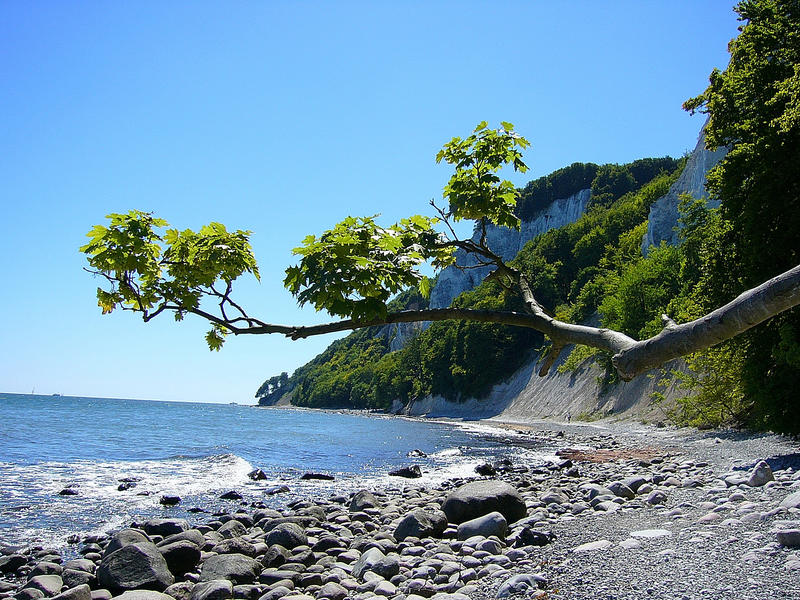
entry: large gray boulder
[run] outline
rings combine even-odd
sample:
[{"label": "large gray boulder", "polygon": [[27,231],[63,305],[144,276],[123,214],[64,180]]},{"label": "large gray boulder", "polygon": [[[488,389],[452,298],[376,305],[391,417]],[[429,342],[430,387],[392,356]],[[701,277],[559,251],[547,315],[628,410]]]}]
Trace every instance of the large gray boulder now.
[{"label": "large gray boulder", "polygon": [[445,500],[442,508],[447,517],[449,522],[458,524],[495,511],[500,512],[506,519],[508,523],[513,523],[525,517],[528,512],[523,498],[515,488],[506,482],[488,480],[468,483],[454,490]]},{"label": "large gray boulder", "polygon": [[501,539],[504,539],[507,531],[507,522],[504,516],[498,512],[493,512],[462,523],[458,526],[457,533],[458,540],[466,540],[471,537],[476,536],[490,537],[494,535]]},{"label": "large gray boulder", "polygon": [[296,547],[302,545],[307,545],[308,541],[307,537],[302,528],[298,524],[287,522],[276,526],[267,533],[265,539],[266,545],[271,546],[277,544],[291,550]]},{"label": "large gray boulder", "polygon": [[155,545],[149,542],[139,542],[126,545],[104,558],[97,570],[97,578],[100,586],[114,592],[123,592],[129,590],[146,589],[162,591],[174,582],[174,577],[170,572],[166,561]]},{"label": "large gray boulder", "polygon": [[201,570],[200,581],[204,582],[219,579],[223,579],[231,581],[234,583],[253,583],[261,570],[261,565],[256,560],[241,554],[214,555],[206,559]]},{"label": "large gray boulder", "polygon": [[395,554],[386,555],[379,549],[374,547],[365,551],[357,561],[353,565],[352,573],[355,578],[362,578],[367,571],[375,573],[385,579],[389,579],[400,572],[400,567],[399,557]]},{"label": "large gray boulder", "polygon": [[32,588],[40,591],[47,597],[52,597],[58,594],[63,586],[63,581],[60,575],[49,574],[47,575],[38,575],[33,577],[25,584],[24,588]]},{"label": "large gray boulder", "polygon": [[427,511],[423,509],[416,509],[404,517],[397,526],[394,532],[395,539],[399,542],[409,537],[425,538],[426,537],[441,537],[447,526],[447,517],[442,511]]},{"label": "large gray boulder", "polygon": [[792,508],[800,508],[800,491],[788,494],[780,504],[780,507],[791,509]]}]

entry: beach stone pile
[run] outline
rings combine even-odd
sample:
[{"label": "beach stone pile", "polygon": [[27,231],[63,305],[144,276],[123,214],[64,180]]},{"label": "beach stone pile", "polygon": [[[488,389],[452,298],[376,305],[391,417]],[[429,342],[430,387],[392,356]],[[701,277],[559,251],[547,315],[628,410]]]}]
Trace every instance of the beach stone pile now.
[{"label": "beach stone pile", "polygon": [[[108,535],[86,537],[77,547],[78,558],[68,559],[40,547],[21,552],[0,546],[0,598],[20,600],[228,600],[332,600],[382,598],[401,600],[454,600],[501,598],[706,598],[719,585],[711,572],[717,569],[746,570],[769,564],[776,573],[774,581],[800,581],[800,474],[790,467],[772,470],[768,461],[760,461],[747,468],[722,473],[706,462],[671,453],[638,455],[605,440],[594,440],[615,452],[603,461],[564,458],[534,465],[502,461],[480,471],[494,475],[454,479],[433,487],[412,486],[364,490],[323,499],[298,499],[279,511],[243,501],[199,524],[176,518],[152,519]],[[726,575],[737,597],[784,597],[779,595],[752,595],[734,572]],[[640,581],[650,585],[626,587],[619,581]]]}]

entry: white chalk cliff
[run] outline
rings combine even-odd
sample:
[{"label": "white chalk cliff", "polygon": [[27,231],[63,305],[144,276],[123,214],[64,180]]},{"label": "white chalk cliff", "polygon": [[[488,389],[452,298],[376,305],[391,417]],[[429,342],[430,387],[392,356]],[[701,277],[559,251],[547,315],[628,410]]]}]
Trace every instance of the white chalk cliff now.
[{"label": "white chalk cliff", "polygon": [[[688,159],[685,167],[680,176],[670,188],[667,194],[651,205],[648,221],[648,229],[642,241],[642,251],[645,255],[650,246],[658,246],[663,241],[670,245],[675,245],[678,241],[678,208],[680,194],[689,194],[695,198],[707,197],[705,186],[708,171],[716,165],[725,155],[727,151],[724,147],[711,152],[705,146],[705,133],[702,129],[696,147]],[[717,206],[718,202],[712,199],[707,203],[711,206]]]},{"label": "white chalk cliff", "polygon": [[[519,231],[489,224],[487,228],[487,244],[491,250],[507,261],[512,260],[528,241],[551,229],[561,227],[577,220],[585,211],[591,197],[591,190],[585,189],[567,198],[556,200],[532,220],[522,222]],[[449,267],[441,272],[434,287],[431,292],[430,303],[431,308],[441,308],[449,306],[453,299],[463,292],[472,289],[482,282],[491,269],[488,267],[462,270],[455,267]],[[475,259],[461,251],[457,251],[457,264],[464,266],[476,265]],[[476,229],[473,235],[473,240],[477,240],[481,233]]]}]

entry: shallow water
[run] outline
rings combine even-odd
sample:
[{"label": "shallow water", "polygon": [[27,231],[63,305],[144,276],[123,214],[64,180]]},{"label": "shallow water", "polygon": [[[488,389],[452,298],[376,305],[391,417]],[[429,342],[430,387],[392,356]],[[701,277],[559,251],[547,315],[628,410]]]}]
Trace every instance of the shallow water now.
[{"label": "shallow water", "polygon": [[[209,510],[231,510],[239,505],[218,498],[221,493],[234,489],[243,494],[246,502],[263,502],[276,508],[299,496],[325,497],[364,487],[432,486],[448,478],[472,474],[477,463],[506,456],[533,461],[547,453],[548,448],[515,448],[482,428],[375,415],[290,409],[266,409],[237,405],[164,402],[133,400],[0,394],[0,542],[8,544],[62,546],[70,534],[100,533],[129,524],[132,520],[158,516],[186,517],[191,506]],[[421,465],[424,477],[415,481],[386,476],[389,470],[414,463]],[[335,481],[301,481],[299,476],[308,471],[324,472],[335,476]],[[182,504],[168,509],[158,504],[162,494],[181,496]],[[246,474],[259,467],[269,476],[266,481],[252,482]],[[291,493],[267,496],[265,490],[286,483]],[[136,478],[136,488],[118,491],[120,478]],[[425,458],[407,458],[408,451],[419,448],[429,455]],[[69,487],[79,492],[74,496],[60,496],[59,491]]]}]

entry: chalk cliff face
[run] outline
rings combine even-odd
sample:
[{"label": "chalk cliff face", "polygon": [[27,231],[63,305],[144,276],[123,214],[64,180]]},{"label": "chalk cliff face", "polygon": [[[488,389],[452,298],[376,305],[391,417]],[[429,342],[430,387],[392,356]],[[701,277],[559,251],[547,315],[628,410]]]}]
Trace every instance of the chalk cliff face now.
[{"label": "chalk cliff face", "polygon": [[[512,260],[528,241],[550,229],[561,227],[577,220],[585,211],[591,196],[590,189],[584,189],[568,198],[556,200],[534,219],[522,222],[519,231],[490,224],[487,228],[487,245],[497,254],[507,261]],[[489,267],[463,270],[453,267],[449,267],[441,272],[431,293],[430,304],[431,308],[441,308],[449,306],[453,299],[463,292],[474,288],[482,281],[490,271]],[[475,265],[476,261],[470,256],[458,250],[457,261],[459,265]],[[480,234],[476,229],[472,239],[477,240]]]},{"label": "chalk cliff face", "polygon": [[[705,133],[702,129],[696,147],[688,159],[684,170],[665,196],[656,201],[651,207],[648,219],[648,229],[642,241],[642,251],[645,255],[650,246],[658,246],[663,241],[671,245],[678,244],[678,233],[676,228],[678,224],[678,216],[679,195],[687,193],[696,198],[706,197],[705,185],[708,171],[716,165],[725,155],[727,151],[724,147],[711,152],[705,146]],[[718,202],[711,200],[709,206],[718,206]]]}]

